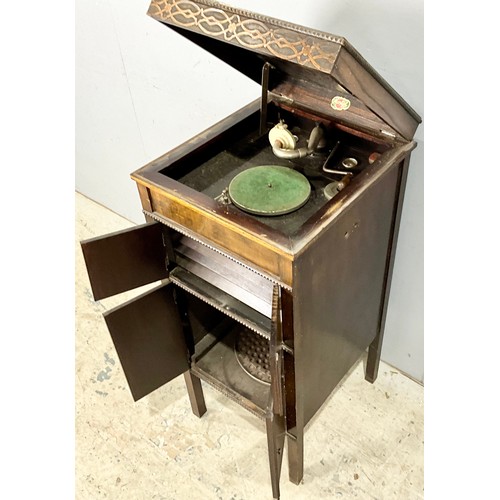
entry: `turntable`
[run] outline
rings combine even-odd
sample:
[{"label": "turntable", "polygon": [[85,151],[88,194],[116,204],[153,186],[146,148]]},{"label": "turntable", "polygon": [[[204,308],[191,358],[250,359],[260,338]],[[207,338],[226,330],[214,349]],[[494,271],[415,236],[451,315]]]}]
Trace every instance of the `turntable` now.
[{"label": "turntable", "polygon": [[421,119],[344,38],[255,14],[210,1],[152,0],[148,14],[261,84],[262,96],[194,138],[133,173],[147,223],[136,228],[81,242],[95,300],[159,280],[160,286],[104,315],[134,400],[142,398],[183,373],[194,414],[202,416],[206,411],[201,380],[221,392],[266,422],[273,496],[278,499],[281,464],[286,439],[290,481],[299,484],[303,476],[304,428],[354,364],[368,350],[366,380],[376,380],[410,151],[417,145],[411,140]]}]

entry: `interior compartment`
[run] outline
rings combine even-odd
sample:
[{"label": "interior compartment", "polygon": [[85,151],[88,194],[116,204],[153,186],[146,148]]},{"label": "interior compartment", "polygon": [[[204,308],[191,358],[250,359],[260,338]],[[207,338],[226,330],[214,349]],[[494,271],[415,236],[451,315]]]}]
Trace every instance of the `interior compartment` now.
[{"label": "interior compartment", "polygon": [[210,306],[265,337],[269,338],[271,326],[273,289],[274,283],[263,275],[190,237],[184,235],[173,229],[169,229],[168,232],[171,248],[169,257],[170,267],[169,279],[181,288]]},{"label": "interior compartment", "polygon": [[274,284],[267,278],[197,241],[172,229],[168,231],[171,249],[169,280],[176,286],[176,301],[180,310],[188,349],[191,357],[190,369],[194,374],[261,418],[265,418],[270,395],[269,344],[272,322],[272,301]]},{"label": "interior compartment", "polygon": [[[192,372],[233,400],[261,418],[265,418],[266,411],[269,403],[270,391],[270,384],[260,380],[245,369],[238,357],[236,349],[239,336],[250,333],[251,335],[258,336],[258,334],[250,331],[243,326],[231,319],[226,317],[222,322],[196,345],[194,360],[191,366]],[[267,356],[269,356],[269,341],[265,340],[267,344]]]},{"label": "interior compartment", "polygon": [[[186,310],[187,330],[189,337],[187,341],[191,351],[191,371],[203,380],[261,418],[265,418],[265,413],[269,402],[270,386],[269,355],[269,340],[258,334],[224,313],[213,308],[195,296],[178,290],[178,299]],[[250,359],[248,349],[255,347],[255,356]]]}]

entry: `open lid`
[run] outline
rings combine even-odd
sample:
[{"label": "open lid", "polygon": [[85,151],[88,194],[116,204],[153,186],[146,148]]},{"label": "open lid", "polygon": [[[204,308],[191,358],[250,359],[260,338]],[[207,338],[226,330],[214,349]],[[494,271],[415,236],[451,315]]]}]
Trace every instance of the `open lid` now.
[{"label": "open lid", "polygon": [[367,127],[371,129],[381,123],[387,126],[383,133],[410,140],[422,119],[344,38],[232,7],[209,0],[152,0],[147,14],[165,24],[257,82],[261,83],[263,66],[268,61],[277,71],[272,71],[269,86],[270,93],[282,97],[285,102],[317,102],[317,96],[323,103],[323,108],[331,115],[339,117],[353,98],[360,113],[368,116]]}]

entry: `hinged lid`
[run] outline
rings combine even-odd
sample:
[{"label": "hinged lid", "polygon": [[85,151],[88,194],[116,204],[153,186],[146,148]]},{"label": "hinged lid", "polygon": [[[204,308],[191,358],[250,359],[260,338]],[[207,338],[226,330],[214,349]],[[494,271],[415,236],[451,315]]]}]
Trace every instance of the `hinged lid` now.
[{"label": "hinged lid", "polygon": [[269,85],[270,91],[290,102],[314,102],[310,95],[323,97],[323,108],[333,115],[341,117],[343,110],[339,103],[343,97],[351,95],[358,104],[359,113],[366,116],[369,123],[383,122],[390,128],[384,131],[385,135],[396,134],[410,141],[421,120],[419,116],[403,99],[344,38],[232,7],[209,0],[188,1],[184,0],[152,0],[148,13],[151,17],[165,24],[254,80],[260,84],[264,62],[269,62],[277,71],[279,75],[272,75]]}]

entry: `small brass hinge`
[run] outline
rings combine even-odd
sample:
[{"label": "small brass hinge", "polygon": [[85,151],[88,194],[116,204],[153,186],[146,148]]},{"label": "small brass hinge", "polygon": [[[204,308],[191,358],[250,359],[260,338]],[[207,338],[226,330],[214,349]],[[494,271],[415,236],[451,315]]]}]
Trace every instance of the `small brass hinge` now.
[{"label": "small brass hinge", "polygon": [[380,133],[392,139],[394,139],[396,138],[396,134],[395,133],[384,130],[380,130]]}]

